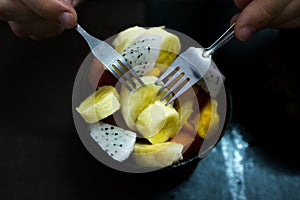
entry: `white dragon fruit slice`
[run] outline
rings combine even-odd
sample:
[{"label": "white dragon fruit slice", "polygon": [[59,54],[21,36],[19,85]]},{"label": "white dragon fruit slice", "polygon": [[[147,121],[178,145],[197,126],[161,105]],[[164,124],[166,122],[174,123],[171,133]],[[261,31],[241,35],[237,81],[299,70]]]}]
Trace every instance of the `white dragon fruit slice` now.
[{"label": "white dragon fruit slice", "polygon": [[142,35],[135,40],[126,48],[123,50],[122,55],[126,60],[129,64],[131,64],[133,68],[139,76],[144,76],[142,75],[146,74],[152,70],[160,53],[160,47],[162,40],[161,36],[148,34],[146,35]]},{"label": "white dragon fruit slice", "polygon": [[105,152],[114,159],[121,162],[128,158],[131,153],[133,150],[136,139],[136,133],[126,130],[116,126],[101,122],[93,124],[90,127],[90,134],[91,136],[99,145]]}]

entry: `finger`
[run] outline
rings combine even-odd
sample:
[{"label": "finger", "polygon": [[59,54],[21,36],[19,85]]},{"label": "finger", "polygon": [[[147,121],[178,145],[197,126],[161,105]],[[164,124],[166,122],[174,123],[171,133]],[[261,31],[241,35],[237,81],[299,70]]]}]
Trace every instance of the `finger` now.
[{"label": "finger", "polygon": [[244,41],[248,39],[259,30],[263,28],[268,26],[273,19],[273,18],[277,16],[281,11],[289,2],[289,0],[253,0],[248,4],[240,14],[237,20],[235,28],[236,32],[236,36],[239,40]]},{"label": "finger", "polygon": [[77,16],[76,12],[70,3],[65,0],[23,0],[24,3],[31,9],[40,16],[45,19],[56,23],[59,24],[65,28],[71,28],[75,26],[77,20]]},{"label": "finger", "polygon": [[12,20],[19,21],[28,21],[39,20],[42,18],[33,12],[21,1],[4,0],[0,0],[0,19],[6,21]]},{"label": "finger", "polygon": [[239,17],[240,13],[235,14],[232,18],[231,17],[230,24],[232,24],[237,21],[237,20]]},{"label": "finger", "polygon": [[33,39],[38,40],[49,38],[57,35],[63,31],[64,30],[61,26],[42,20],[41,21],[35,22],[22,22],[10,21],[8,22],[12,31],[13,31],[15,35],[20,36],[27,36]]},{"label": "finger", "polygon": [[297,17],[292,19],[288,21],[286,21],[283,23],[277,25],[277,27],[279,27],[283,29],[294,28],[299,27],[300,23],[300,16]]},{"label": "finger", "polygon": [[290,1],[290,2],[280,13],[274,20],[273,19],[269,26],[272,28],[292,28],[299,27],[300,23],[298,23],[298,19],[300,16],[299,7],[300,9],[300,1],[296,0],[292,1]]},{"label": "finger", "polygon": [[251,2],[253,0],[234,0],[235,5],[239,8],[242,9],[248,5],[250,1]]}]

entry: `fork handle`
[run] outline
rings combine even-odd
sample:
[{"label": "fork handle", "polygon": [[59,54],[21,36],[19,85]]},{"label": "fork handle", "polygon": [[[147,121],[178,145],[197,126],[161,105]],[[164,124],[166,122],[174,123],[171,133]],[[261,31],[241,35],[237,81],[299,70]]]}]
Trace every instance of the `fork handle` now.
[{"label": "fork handle", "polygon": [[88,33],[78,24],[75,27],[75,28],[82,36],[87,42],[91,50],[92,50],[97,46],[98,46],[101,41],[96,38]]},{"label": "fork handle", "polygon": [[226,32],[222,34],[222,36],[217,39],[213,44],[204,50],[203,55],[204,57],[208,57],[218,49],[229,41],[234,37],[234,29],[235,23],[233,23],[230,27],[230,28],[226,30]]}]

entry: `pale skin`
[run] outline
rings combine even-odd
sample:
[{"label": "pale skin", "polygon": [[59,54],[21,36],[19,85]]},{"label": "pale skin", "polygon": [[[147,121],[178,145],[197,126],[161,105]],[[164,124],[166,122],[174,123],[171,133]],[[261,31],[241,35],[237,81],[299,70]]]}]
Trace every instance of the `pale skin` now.
[{"label": "pale skin", "polygon": [[7,22],[11,29],[14,34],[18,36],[24,36],[29,37],[33,39],[45,39],[57,35],[66,29],[76,26],[77,16],[74,6],[76,6],[79,0],[0,0],[0,19]]},{"label": "pale skin", "polygon": [[[77,15],[74,6],[76,6],[80,0],[0,0],[0,20],[5,21],[8,23],[13,33],[19,36],[25,36],[34,39],[43,39],[55,36],[60,33],[65,29],[73,28],[76,24],[77,20]],[[300,27],[300,0],[234,0],[237,7],[241,9],[241,13],[236,14],[231,20],[231,23],[236,22],[235,31],[236,38],[242,41],[248,40],[252,36],[258,31],[264,28],[277,28],[282,29]]]},{"label": "pale skin", "polygon": [[238,8],[242,9],[241,13],[236,14],[231,20],[231,24],[236,21],[235,32],[237,39],[244,41],[248,39],[252,36],[258,31],[264,28],[270,28],[283,29],[300,27],[300,0],[233,0]]}]

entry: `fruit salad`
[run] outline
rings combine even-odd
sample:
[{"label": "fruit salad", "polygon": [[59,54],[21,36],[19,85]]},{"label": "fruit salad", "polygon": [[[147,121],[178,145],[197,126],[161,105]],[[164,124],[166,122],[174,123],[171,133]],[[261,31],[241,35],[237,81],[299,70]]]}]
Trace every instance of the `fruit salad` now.
[{"label": "fruit salad", "polygon": [[[206,84],[200,82],[171,104],[165,105],[168,99],[161,101],[160,98],[164,95],[166,91],[159,92],[161,85],[154,84],[158,78],[174,60],[179,55],[181,48],[181,42],[178,36],[169,32],[163,27],[144,28],[138,26],[134,26],[119,33],[112,43],[116,50],[129,62],[145,84],[142,87],[137,81],[137,87],[134,91],[129,91],[124,87],[119,84],[117,80],[113,78],[109,81],[98,80],[97,85],[97,90],[86,97],[76,108],[77,111],[88,126],[90,136],[106,154],[116,161],[122,163],[128,163],[129,161],[138,167],[153,168],[160,168],[169,166],[179,162],[183,159],[187,159],[190,155],[191,149],[199,151],[201,144],[205,138],[213,134],[219,127],[218,101],[213,98],[207,90]],[[213,90],[218,90],[218,86],[214,78],[223,79],[223,77],[216,67],[207,72],[209,77],[205,77],[207,82],[213,82]],[[106,72],[105,66],[100,69]]]}]

